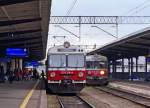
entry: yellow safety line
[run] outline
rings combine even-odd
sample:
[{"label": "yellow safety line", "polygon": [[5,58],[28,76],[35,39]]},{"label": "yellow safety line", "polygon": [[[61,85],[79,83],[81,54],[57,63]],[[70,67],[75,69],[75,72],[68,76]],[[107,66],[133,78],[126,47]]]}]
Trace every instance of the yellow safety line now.
[{"label": "yellow safety line", "polygon": [[28,104],[29,100],[31,97],[33,93],[39,82],[39,79],[30,91],[29,91],[27,95],[26,95],[19,108],[26,108],[27,104]]}]

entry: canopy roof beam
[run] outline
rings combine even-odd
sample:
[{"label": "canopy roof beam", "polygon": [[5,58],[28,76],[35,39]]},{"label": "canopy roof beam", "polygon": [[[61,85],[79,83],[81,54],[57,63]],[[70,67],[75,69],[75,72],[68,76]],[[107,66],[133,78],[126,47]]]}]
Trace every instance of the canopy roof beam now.
[{"label": "canopy roof beam", "polygon": [[14,20],[0,21],[0,26],[7,26],[19,24],[26,23],[28,23],[37,21],[41,21],[41,18],[34,18],[30,19],[24,19]]},{"label": "canopy roof beam", "polygon": [[11,5],[15,4],[29,2],[36,1],[38,0],[0,0],[0,6],[4,6]]}]

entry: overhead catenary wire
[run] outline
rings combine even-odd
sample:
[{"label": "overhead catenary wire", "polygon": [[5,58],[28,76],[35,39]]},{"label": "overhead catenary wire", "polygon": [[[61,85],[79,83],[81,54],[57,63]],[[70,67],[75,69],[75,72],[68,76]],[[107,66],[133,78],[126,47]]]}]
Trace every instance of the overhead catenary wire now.
[{"label": "overhead catenary wire", "polygon": [[71,5],[66,14],[66,16],[69,16],[72,11],[74,8],[77,2],[77,0],[74,0]]},{"label": "overhead catenary wire", "polygon": [[[67,16],[69,16],[72,11],[74,7],[77,2],[77,0],[74,0],[70,6],[70,7],[67,12],[66,15]],[[55,26],[56,26],[56,25],[55,24]]]},{"label": "overhead catenary wire", "polygon": [[133,14],[138,13],[149,7],[150,7],[150,4],[149,4],[145,6],[141,8],[140,8],[133,13]]},{"label": "overhead catenary wire", "polygon": [[131,9],[122,15],[128,15],[132,13],[133,15],[133,11],[134,13],[138,11],[136,10],[140,8],[148,2],[150,1],[150,0],[145,0],[145,1],[135,7]]}]

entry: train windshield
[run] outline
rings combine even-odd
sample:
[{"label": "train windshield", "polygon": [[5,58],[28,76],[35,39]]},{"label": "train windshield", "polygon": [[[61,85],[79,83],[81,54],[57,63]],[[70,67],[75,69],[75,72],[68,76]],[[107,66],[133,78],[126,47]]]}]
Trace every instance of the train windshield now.
[{"label": "train windshield", "polygon": [[68,67],[72,67],[79,68],[77,67],[81,68],[79,67],[84,67],[85,63],[85,58],[83,54],[82,55],[80,54],[71,54],[73,55],[68,55]]},{"label": "train windshield", "polygon": [[106,62],[104,61],[87,61],[86,64],[87,69],[95,69],[106,68],[107,66]]},{"label": "train windshield", "polygon": [[49,58],[49,64],[48,62],[49,66],[50,67],[61,67],[59,68],[63,67],[66,67],[66,55],[58,54],[60,55],[50,55]]}]

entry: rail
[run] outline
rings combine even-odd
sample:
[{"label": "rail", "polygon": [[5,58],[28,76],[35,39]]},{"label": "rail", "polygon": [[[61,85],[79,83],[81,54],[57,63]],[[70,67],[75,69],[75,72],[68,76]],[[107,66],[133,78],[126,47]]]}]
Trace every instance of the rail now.
[{"label": "rail", "polygon": [[143,106],[147,108],[150,108],[150,97],[143,96],[136,93],[130,92],[131,91],[122,90],[118,88],[113,88],[108,86],[106,87],[94,87],[97,89],[102,91],[113,95],[118,97],[123,98],[127,100],[131,101],[135,103]]},{"label": "rail", "polygon": [[57,98],[61,107],[62,108],[71,108],[69,107],[74,108],[95,108],[93,106],[83,99],[79,97],[81,96],[57,96]]}]

